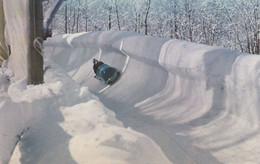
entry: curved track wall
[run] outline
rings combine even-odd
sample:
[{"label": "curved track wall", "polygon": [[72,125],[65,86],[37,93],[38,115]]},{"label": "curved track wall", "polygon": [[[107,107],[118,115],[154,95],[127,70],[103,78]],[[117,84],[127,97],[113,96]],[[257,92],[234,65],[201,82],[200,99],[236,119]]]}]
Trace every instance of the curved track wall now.
[{"label": "curved track wall", "polygon": [[[101,99],[104,104],[116,113],[118,118],[125,124],[149,136],[158,144],[169,159],[174,163],[239,163],[260,161],[260,146],[257,142],[260,138],[259,132],[260,82],[260,56],[245,54],[217,47],[213,47],[177,40],[169,40],[155,37],[145,36],[127,32],[110,31],[106,32],[94,32],[60,36],[49,39],[44,43],[46,58],[50,58],[66,70],[71,77],[81,84],[85,85]],[[118,82],[108,88],[93,77],[92,64],[92,58],[97,58],[108,64],[124,71]],[[59,58],[54,55],[63,52],[64,58]]]}]

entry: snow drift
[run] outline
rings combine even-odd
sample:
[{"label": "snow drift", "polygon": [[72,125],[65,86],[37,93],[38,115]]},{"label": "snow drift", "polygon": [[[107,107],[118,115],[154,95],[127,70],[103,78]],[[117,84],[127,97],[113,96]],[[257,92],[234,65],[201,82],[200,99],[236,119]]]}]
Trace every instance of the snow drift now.
[{"label": "snow drift", "polygon": [[[2,92],[7,92],[8,96],[0,99],[0,161],[4,163],[9,160],[13,148],[16,142],[20,141],[13,154],[10,163],[157,163],[260,163],[259,127],[260,67],[260,56],[244,54],[217,47],[211,47],[178,40],[171,40],[125,32],[109,31],[57,36],[49,39],[44,43],[45,50],[45,84],[37,86],[26,86],[24,79],[9,85],[4,77],[6,73],[0,75],[0,79],[4,81]],[[92,58],[100,59],[104,62],[122,71],[120,79],[113,85],[108,87],[93,77]],[[5,128],[12,125],[12,130]]]},{"label": "snow drift", "polygon": [[[15,164],[20,163],[69,163],[67,164],[77,163],[144,163],[149,159],[158,163],[162,161],[165,163],[170,163],[157,145],[148,137],[129,128],[124,128],[121,122],[116,119],[114,113],[102,105],[96,96],[90,93],[86,87],[82,87],[74,81],[61,69],[53,63],[46,61],[50,67],[45,73],[45,84],[36,86],[27,86],[25,79],[15,82],[8,87],[8,93],[9,97],[1,100],[0,113],[1,111],[1,132],[0,140],[1,145],[0,158],[1,163],[8,163],[11,153],[13,152],[10,162]],[[19,143],[13,153],[14,146],[19,140]],[[156,151],[156,155],[151,154],[150,150]]]}]

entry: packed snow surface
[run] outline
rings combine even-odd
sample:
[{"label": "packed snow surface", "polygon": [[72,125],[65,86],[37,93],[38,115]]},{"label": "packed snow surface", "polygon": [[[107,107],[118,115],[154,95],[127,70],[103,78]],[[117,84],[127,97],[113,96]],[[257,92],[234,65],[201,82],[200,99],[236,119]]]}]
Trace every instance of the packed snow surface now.
[{"label": "packed snow surface", "polygon": [[[44,77],[45,83],[37,86],[28,86],[25,79],[17,81],[12,81],[12,72],[4,65],[0,70],[0,163],[27,164],[46,163],[50,164],[65,163],[71,164],[75,163],[90,164],[118,163],[141,164],[145,163],[158,164],[176,163],[180,164],[201,163],[260,163],[259,109],[260,105],[260,56],[244,54],[217,47],[211,47],[178,40],[170,40],[125,32],[109,31],[57,36],[49,39],[44,43],[45,72]],[[116,68],[122,72],[118,81],[113,86],[107,86],[95,78],[92,68],[92,58],[100,59],[104,62]]]}]

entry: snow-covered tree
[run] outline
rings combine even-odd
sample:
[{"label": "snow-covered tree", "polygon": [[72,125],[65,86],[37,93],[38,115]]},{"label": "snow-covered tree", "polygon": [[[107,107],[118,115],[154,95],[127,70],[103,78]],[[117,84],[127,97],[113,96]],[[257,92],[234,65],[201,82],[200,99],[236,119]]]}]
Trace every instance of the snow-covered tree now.
[{"label": "snow-covered tree", "polygon": [[[56,0],[52,2],[48,10],[44,12],[43,30],[44,38],[45,38],[50,35],[50,33],[49,28],[52,22],[54,17],[64,0]],[[48,0],[44,0],[46,1]],[[48,2],[50,2],[49,0]]]},{"label": "snow-covered tree", "polygon": [[242,1],[240,0],[156,0],[95,0],[67,0],[58,12],[52,27],[55,33],[73,33],[83,31],[116,30],[122,30],[133,31],[139,33],[174,39],[179,39],[211,45],[223,46],[245,52],[259,54],[259,0]]},{"label": "snow-covered tree", "polygon": [[3,7],[3,0],[0,0],[0,67],[2,63],[2,62],[8,58],[8,49],[6,45],[4,34],[5,24],[4,12]]}]

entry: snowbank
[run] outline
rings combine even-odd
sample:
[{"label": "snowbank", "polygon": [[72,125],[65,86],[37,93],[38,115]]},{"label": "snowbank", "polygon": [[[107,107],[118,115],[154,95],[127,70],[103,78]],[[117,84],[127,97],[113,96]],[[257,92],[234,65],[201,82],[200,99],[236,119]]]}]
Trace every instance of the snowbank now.
[{"label": "snowbank", "polygon": [[[156,142],[170,161],[178,163],[210,163],[242,163],[249,162],[256,163],[260,161],[259,155],[260,147],[256,140],[260,140],[259,131],[259,117],[260,77],[260,56],[243,54],[218,47],[213,47],[176,40],[170,40],[124,32],[111,31],[107,32],[95,32],[72,35],[58,36],[45,42],[46,52],[46,57],[54,61],[67,71],[72,78],[79,83],[88,87],[90,91],[95,93],[108,108],[116,112],[117,117],[127,126],[131,127],[148,136]],[[95,57],[121,70],[126,66],[126,69],[117,83],[106,90],[102,90],[105,86],[95,79],[92,70],[92,60]],[[128,55],[131,59],[126,62]]]},{"label": "snowbank", "polygon": [[[45,67],[44,84],[36,86],[27,86],[24,79],[9,85],[7,70],[0,74],[1,85],[0,114],[0,163],[7,163],[12,153],[10,163],[70,163],[141,163],[217,163],[259,163],[260,159],[259,129],[260,65],[260,56],[244,54],[217,47],[212,47],[176,40],[169,40],[125,32],[109,31],[105,32],[95,32],[58,36],[48,39],[44,44],[45,50]],[[107,87],[95,78],[92,69],[92,61],[94,57],[100,59],[106,63],[117,68],[122,71],[121,77],[114,85]],[[18,146],[12,151],[19,140]]]},{"label": "snowbank", "polygon": [[1,94],[0,95],[4,94],[6,92],[9,85],[9,81],[8,78],[9,78],[4,69],[0,67],[0,92]]},{"label": "snowbank", "polygon": [[[98,98],[89,92],[87,87],[82,87],[73,80],[57,65],[50,61],[46,60],[45,62],[48,66],[44,75],[45,84],[34,86],[27,86],[25,79],[12,83],[8,88],[8,97],[0,100],[0,163],[7,164],[13,151],[10,163],[25,163],[29,164],[42,163],[66,163],[70,164],[75,163],[130,163],[146,163],[152,160],[154,163],[170,163],[161,150],[150,138],[129,128],[123,127],[122,123],[115,118],[115,113],[109,110],[100,102]],[[14,147],[19,140],[19,143],[13,152]]]}]

